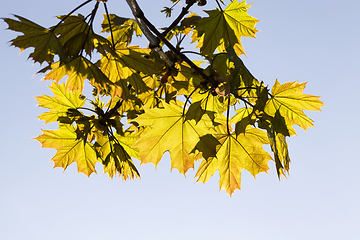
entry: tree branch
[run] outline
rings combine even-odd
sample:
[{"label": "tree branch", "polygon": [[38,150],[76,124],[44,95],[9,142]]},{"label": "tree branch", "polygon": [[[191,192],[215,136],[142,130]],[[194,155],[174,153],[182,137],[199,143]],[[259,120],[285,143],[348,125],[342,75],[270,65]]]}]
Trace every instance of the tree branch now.
[{"label": "tree branch", "polygon": [[180,14],[168,28],[164,31],[163,30],[162,34],[165,38],[166,36],[173,28],[177,26],[177,25],[183,18],[188,12],[188,11],[192,6],[193,5],[194,5],[196,1],[191,1],[193,2],[188,3],[186,7],[183,7],[181,12]]},{"label": "tree branch", "polygon": [[[157,29],[151,22],[147,19],[135,0],[126,0],[130,7],[136,19],[138,19],[143,20],[140,22],[145,24],[147,30],[151,30],[157,37],[159,39],[173,52],[189,65],[195,72],[199,75],[208,83],[213,87],[217,87],[218,86],[218,82],[213,79],[212,77],[207,75],[203,70],[203,69],[194,64],[187,56],[182,53],[171,44]],[[150,40],[148,41],[153,41],[154,34],[151,34],[151,39],[147,38]]]}]

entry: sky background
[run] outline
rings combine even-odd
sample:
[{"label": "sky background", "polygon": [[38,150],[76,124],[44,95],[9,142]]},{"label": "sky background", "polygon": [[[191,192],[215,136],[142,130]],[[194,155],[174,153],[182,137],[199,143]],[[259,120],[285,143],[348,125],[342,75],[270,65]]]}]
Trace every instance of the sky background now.
[{"label": "sky background", "polygon": [[[359,108],[360,68],[359,26],[360,22],[360,0],[315,0],[309,1],[269,0],[255,0],[248,13],[262,21],[257,24],[257,39],[243,39],[243,45],[247,56],[242,56],[244,63],[257,78],[272,86],[277,78],[282,83],[295,81],[308,83],[304,93],[320,96],[325,105],[320,112],[306,112],[315,122],[315,127],[306,131],[296,128],[298,135],[289,139],[291,166],[289,179],[284,178],[279,182],[272,161],[268,174],[262,173],[255,180],[248,171],[242,173],[242,190],[234,193],[231,198],[224,190],[219,192],[219,177],[214,175],[205,185],[194,181],[195,171],[189,170],[186,178],[175,170],[170,173],[170,162],[167,153],[156,170],[151,163],[140,167],[141,179],[124,182],[117,178],[111,179],[102,173],[101,165],[97,165],[98,174],[89,178],[77,172],[76,165],[71,165],[65,172],[60,168],[53,169],[53,163],[49,161],[56,152],[52,149],[40,149],[40,143],[33,139],[41,134],[41,129],[49,129],[36,117],[45,110],[38,107],[34,97],[43,94],[52,95],[46,84],[41,81],[42,75],[34,75],[39,69],[39,65],[27,60],[28,50],[19,55],[19,49],[9,46],[8,41],[16,37],[17,33],[5,30],[8,25],[0,20],[0,67],[1,73],[0,134],[0,239],[23,240],[106,239],[157,240],[184,239],[311,240],[360,239],[360,159],[358,151],[360,146]],[[0,9],[0,17],[9,17],[13,14],[18,14],[44,26],[57,24],[55,16],[66,14],[83,1],[65,0],[39,0],[35,1],[13,0],[5,3]],[[170,0],[138,0],[146,15],[157,27],[163,27],[168,20],[159,12],[163,6],[171,6]],[[108,0],[109,11],[120,16],[131,17],[130,11],[124,0]],[[216,6],[214,0],[209,0],[205,9],[212,10]],[[85,15],[91,10],[88,6],[81,11]],[[199,13],[199,8],[195,6],[194,11]],[[102,20],[99,14],[98,23]]]}]

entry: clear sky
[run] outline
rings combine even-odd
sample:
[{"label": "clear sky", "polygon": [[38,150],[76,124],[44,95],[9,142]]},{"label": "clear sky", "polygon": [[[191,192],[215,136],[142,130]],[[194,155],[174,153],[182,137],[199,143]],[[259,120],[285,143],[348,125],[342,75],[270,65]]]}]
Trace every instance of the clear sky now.
[{"label": "clear sky", "polygon": [[[298,135],[289,139],[291,163],[290,177],[279,182],[272,162],[268,174],[259,174],[255,180],[247,171],[242,174],[242,190],[235,192],[231,198],[223,191],[219,192],[218,179],[215,175],[207,184],[195,183],[194,172],[190,170],[185,178],[175,170],[171,174],[169,159],[166,153],[156,171],[151,163],[140,167],[141,179],[124,182],[117,178],[112,180],[102,173],[101,166],[97,165],[98,173],[89,178],[77,172],[75,163],[64,172],[59,168],[53,169],[53,163],[49,161],[56,152],[51,149],[40,149],[40,143],[31,138],[41,135],[41,128],[48,129],[36,117],[44,110],[36,106],[35,96],[51,93],[39,75],[33,76],[39,69],[39,65],[26,60],[28,51],[19,55],[19,50],[9,46],[8,41],[16,37],[16,33],[4,30],[8,25],[0,21],[0,67],[1,71],[0,134],[0,238],[9,240],[120,239],[143,240],[148,239],[167,240],[190,239],[305,240],[355,240],[360,239],[360,157],[357,151],[360,147],[359,106],[360,72],[360,49],[359,44],[360,0],[314,0],[310,1],[268,0],[255,0],[248,13],[262,21],[257,24],[257,39],[243,39],[243,45],[247,54],[241,58],[253,74],[259,79],[272,86],[277,78],[282,83],[294,81],[308,82],[305,93],[320,96],[325,105],[320,112],[306,112],[315,122],[316,127],[305,131],[296,128]],[[23,16],[47,27],[56,23],[55,15],[66,14],[83,1],[65,0],[61,1],[49,0],[13,0],[5,2],[0,9],[0,17],[10,17],[10,13]],[[166,21],[160,11],[163,6],[170,6],[170,0],[138,0],[146,15],[156,26],[163,27]],[[109,10],[121,16],[131,17],[129,9],[124,0],[108,0]],[[213,9],[215,5],[213,0],[209,0],[206,9]],[[89,8],[85,8],[83,14],[88,13]]]}]

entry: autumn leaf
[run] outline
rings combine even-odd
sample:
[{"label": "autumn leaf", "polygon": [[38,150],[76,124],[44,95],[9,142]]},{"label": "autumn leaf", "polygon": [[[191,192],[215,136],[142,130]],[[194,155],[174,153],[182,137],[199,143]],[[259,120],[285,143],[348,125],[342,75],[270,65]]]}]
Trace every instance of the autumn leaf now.
[{"label": "autumn leaf", "polygon": [[55,130],[42,130],[43,134],[35,138],[37,140],[41,143],[43,148],[52,148],[57,150],[56,154],[51,160],[55,163],[54,167],[61,167],[65,170],[68,166],[74,162],[78,163],[77,164],[78,171],[85,174],[85,175],[90,176],[94,171],[96,174],[95,165],[97,159],[96,154],[91,143],[87,142],[85,143],[82,138],[78,139],[75,130],[73,126],[68,124],[60,124],[59,129]]},{"label": "autumn leaf", "polygon": [[224,51],[229,46],[228,43],[234,48],[237,55],[244,54],[243,48],[241,44],[241,36],[250,37],[255,37],[256,30],[255,25],[258,21],[258,20],[248,15],[247,11],[250,7],[245,1],[239,2],[234,0],[224,10],[218,9],[217,10],[205,11],[210,17],[200,19],[196,27],[197,32],[201,34],[197,47],[200,47],[200,52],[204,55],[210,55],[214,53],[215,49],[220,47],[220,51]]},{"label": "autumn leaf", "polygon": [[4,21],[9,25],[8,29],[19,32],[24,34],[10,41],[12,46],[19,47],[22,52],[25,48],[34,47],[34,51],[28,56],[36,62],[42,63],[46,62],[50,64],[54,61],[54,56],[57,54],[60,58],[60,60],[66,59],[66,57],[61,43],[53,32],[31,21],[17,15],[13,15],[21,21],[8,18],[4,18]]},{"label": "autumn leaf", "polygon": [[237,136],[235,133],[230,134],[226,133],[218,133],[213,136],[218,140],[219,144],[216,148],[216,158],[210,159],[209,163],[205,158],[202,162],[196,175],[199,181],[205,182],[219,169],[220,181],[220,190],[225,189],[227,193],[231,195],[235,190],[241,188],[241,175],[242,169],[245,169],[251,173],[254,177],[261,172],[265,172],[269,169],[268,165],[268,161],[272,159],[268,153],[261,147],[265,144],[268,144],[267,136],[265,132],[258,129],[248,128],[245,133]]},{"label": "autumn leaf", "polygon": [[208,133],[208,128],[201,121],[196,124],[195,120],[190,120],[186,121],[181,107],[163,102],[164,109],[145,109],[145,113],[134,120],[141,126],[151,127],[139,140],[134,146],[136,148],[140,150],[139,158],[142,163],[153,163],[156,167],[166,150],[170,152],[171,160],[171,169],[175,168],[179,170],[179,172],[185,174],[189,168],[194,168],[194,158],[195,154],[192,151],[198,142],[200,137]]},{"label": "autumn leaf", "polygon": [[82,96],[80,92],[76,90],[73,91],[66,89],[65,84],[58,84],[53,81],[49,89],[54,93],[54,97],[43,95],[35,98],[39,102],[38,106],[46,108],[49,108],[50,111],[40,114],[39,119],[43,120],[47,123],[58,121],[59,117],[65,117],[69,109],[76,109],[80,108],[84,106],[85,100],[80,96]]},{"label": "autumn leaf", "polygon": [[305,130],[309,127],[313,127],[313,121],[303,113],[303,110],[320,111],[320,108],[324,105],[319,99],[319,97],[302,93],[305,87],[306,83],[289,82],[281,85],[276,79],[275,85],[272,87],[271,97],[268,101],[264,109],[265,113],[271,116],[275,116],[275,113],[278,112],[285,118],[286,124],[291,126],[295,124],[298,125]]}]

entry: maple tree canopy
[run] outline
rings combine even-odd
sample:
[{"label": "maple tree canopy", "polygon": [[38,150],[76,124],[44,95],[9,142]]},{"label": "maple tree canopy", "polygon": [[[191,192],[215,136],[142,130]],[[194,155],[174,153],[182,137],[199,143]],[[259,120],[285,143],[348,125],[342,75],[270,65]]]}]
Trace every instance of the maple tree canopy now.
[{"label": "maple tree canopy", "polygon": [[[9,25],[8,29],[22,33],[10,43],[21,50],[32,48],[29,58],[45,66],[37,73],[45,75],[44,79],[52,81],[50,88],[54,96],[43,95],[36,98],[40,106],[49,110],[38,117],[47,123],[58,122],[58,130],[43,130],[43,134],[35,138],[46,148],[52,148],[58,150],[52,160],[56,167],[66,168],[75,161],[79,171],[89,176],[95,172],[96,163],[103,164],[103,171],[111,177],[118,175],[125,180],[140,177],[140,173],[134,162],[158,164],[167,150],[170,154],[171,166],[183,174],[195,166],[195,161],[201,161],[196,174],[197,181],[206,182],[218,170],[220,177],[220,189],[225,189],[230,195],[241,186],[241,171],[247,169],[253,176],[269,170],[269,161],[274,161],[278,176],[288,175],[290,159],[286,138],[296,134],[292,126],[297,125],[303,129],[313,126],[313,121],[304,114],[304,110],[319,111],[323,104],[317,96],[304,94],[305,83],[290,82],[282,84],[277,80],[271,89],[252,75],[238,56],[245,54],[240,37],[255,37],[257,19],[247,14],[250,7],[246,2],[215,0],[218,8],[206,12],[207,16],[200,16],[188,11],[196,4],[203,9],[207,2],[203,0],[186,0],[181,12],[168,27],[160,29],[153,26],[135,0],[127,0],[122,3],[129,6],[134,18],[125,18],[109,12],[105,0],[86,0],[67,15],[58,16],[59,22],[56,26],[44,27],[20,16],[2,19]],[[204,57],[202,62],[193,61],[188,57],[195,52],[184,49],[182,42],[189,37],[196,47],[198,55]],[[94,18],[99,14],[102,4],[104,11],[101,33],[96,33],[93,29]],[[150,46],[143,48],[131,45],[133,35],[146,37]],[[171,0],[173,5],[160,10],[172,19],[172,10],[178,6],[179,0]],[[81,7],[93,3],[93,10],[89,13],[80,13]],[[85,83],[93,88],[92,94],[83,92]],[[271,154],[264,150],[263,145],[270,145]]]}]

